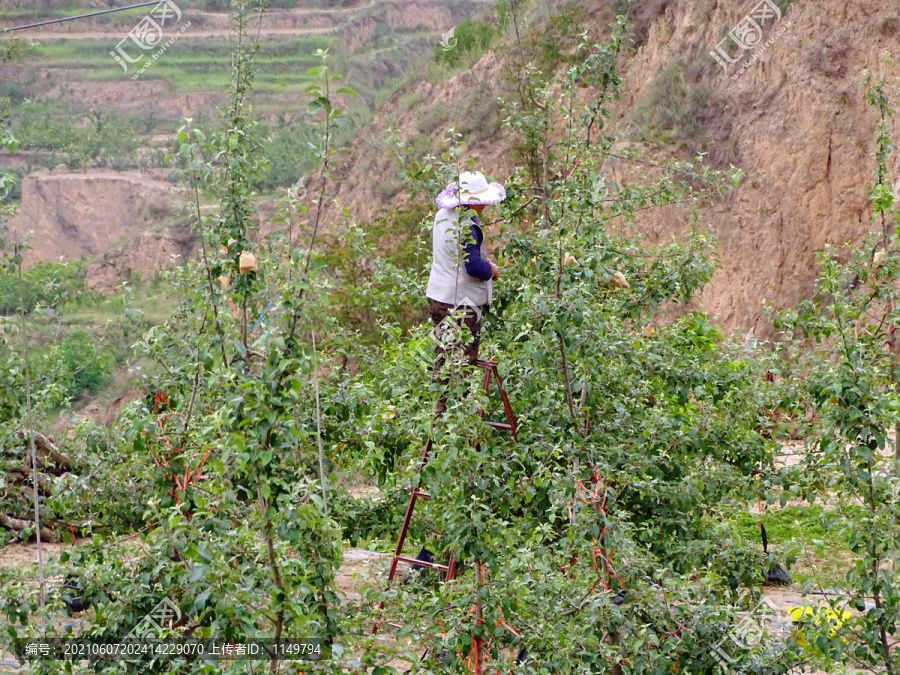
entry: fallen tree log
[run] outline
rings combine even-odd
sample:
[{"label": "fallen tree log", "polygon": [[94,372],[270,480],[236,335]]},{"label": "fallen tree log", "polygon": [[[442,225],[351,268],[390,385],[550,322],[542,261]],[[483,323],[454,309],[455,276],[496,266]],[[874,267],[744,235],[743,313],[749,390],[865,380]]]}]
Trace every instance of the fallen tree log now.
[{"label": "fallen tree log", "polygon": [[[72,470],[72,460],[62,454],[53,442],[43,434],[36,431],[34,433],[34,446],[38,459],[38,467],[43,461],[43,466],[47,466],[49,459],[60,473]],[[27,442],[28,434],[21,432],[18,436]]]},{"label": "fallen tree log", "polygon": [[[34,492],[35,471],[31,453],[31,438],[25,429],[15,434],[21,444],[11,448],[0,448],[0,499],[4,509],[0,514],[0,528],[18,533],[24,538],[27,531],[34,538],[34,520],[18,518],[10,513],[23,515],[33,511],[35,507]],[[34,446],[37,463],[37,499],[41,524],[41,539],[52,542],[61,541],[61,535],[57,533],[52,519],[58,515],[47,504],[57,482],[73,475],[72,471],[77,472],[77,464],[60,451],[51,438],[38,432],[33,432]]]},{"label": "fallen tree log", "polygon": [[[13,471],[9,474],[11,478],[21,476],[21,478],[13,479],[12,483],[33,485],[33,472],[30,464],[23,463],[18,469]],[[56,477],[51,474],[45,473],[39,470],[38,475],[38,484],[41,489],[50,489],[54,484]]]},{"label": "fallen tree log", "polygon": [[[28,521],[16,518],[0,513],[0,525],[17,532],[22,532],[34,527],[33,521]],[[57,533],[45,526],[41,528],[41,537],[42,541],[57,542],[61,539]]]},{"label": "fallen tree log", "polygon": [[[7,474],[7,484],[11,486],[18,486],[33,487],[33,474],[30,467],[23,465]],[[38,472],[38,485],[42,492],[52,489],[57,477],[46,473]]]},{"label": "fallen tree log", "polygon": [[[34,437],[35,447],[39,468],[45,468],[52,462],[53,466],[50,473],[57,473],[70,472],[74,463],[66,456],[59,452],[58,448],[49,438],[38,432],[34,432]],[[30,444],[28,440],[28,434],[23,431],[18,434],[20,439],[26,442],[26,450],[30,453]],[[30,459],[27,466],[31,466]]]}]

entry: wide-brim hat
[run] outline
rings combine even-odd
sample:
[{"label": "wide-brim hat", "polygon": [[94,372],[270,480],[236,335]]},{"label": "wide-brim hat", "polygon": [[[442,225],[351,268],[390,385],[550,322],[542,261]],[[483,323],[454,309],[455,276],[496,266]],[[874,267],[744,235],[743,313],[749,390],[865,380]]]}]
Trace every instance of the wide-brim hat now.
[{"label": "wide-brim hat", "polygon": [[463,205],[481,204],[488,205],[501,203],[506,197],[505,187],[498,182],[489,183],[481,172],[462,172],[459,176],[459,182],[451,182],[444,191],[439,194],[435,203],[441,208],[452,208]]}]

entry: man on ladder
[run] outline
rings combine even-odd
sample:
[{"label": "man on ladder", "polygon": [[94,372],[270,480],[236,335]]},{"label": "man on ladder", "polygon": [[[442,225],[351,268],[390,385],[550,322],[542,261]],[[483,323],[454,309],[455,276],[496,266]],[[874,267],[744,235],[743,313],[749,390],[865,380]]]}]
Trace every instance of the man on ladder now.
[{"label": "man on ladder", "polygon": [[[481,311],[489,305],[492,295],[492,281],[499,279],[499,268],[487,255],[480,215],[486,205],[501,203],[506,197],[505,188],[499,183],[489,183],[481,172],[461,172],[458,183],[452,181],[436,200],[439,210],[435,218],[433,233],[433,260],[427,291],[430,315],[434,325],[435,355],[432,382],[447,386],[449,378],[440,374],[449,350],[451,359],[460,348],[469,366],[475,365],[478,357],[481,327]],[[445,410],[447,397],[444,390],[437,404],[436,415],[441,416]],[[471,332],[471,340],[464,344],[459,336],[463,325]]]},{"label": "man on ladder", "polygon": [[[440,372],[448,356],[464,356],[468,366],[484,369],[482,392],[487,396],[492,379],[496,384],[508,421],[485,420],[486,424],[495,429],[509,431],[517,442],[517,424],[497,367],[497,361],[478,360],[482,310],[491,302],[492,281],[499,279],[499,268],[487,256],[481,223],[478,217],[486,205],[499,203],[506,198],[505,188],[498,183],[488,183],[483,174],[476,172],[462,172],[457,183],[452,181],[436,200],[439,210],[435,218],[433,237],[433,262],[427,292],[436,345],[432,381],[445,387],[437,406],[437,416],[441,416],[446,408],[446,388],[450,378],[441,378]],[[417,500],[432,498],[429,494],[416,487],[411,489],[410,497],[388,573],[388,585],[392,582],[397,572],[398,563],[410,564],[411,573],[431,569],[442,572],[447,580],[454,578],[455,564],[452,548],[446,565],[436,563],[432,552],[423,547],[415,559],[404,554],[404,546]],[[429,436],[417,466],[419,474],[426,465],[434,440]],[[471,338],[463,345],[458,333],[471,332]],[[483,409],[476,414],[483,419],[485,413]],[[473,210],[476,216],[464,215]],[[379,628],[376,622],[373,633]]]}]

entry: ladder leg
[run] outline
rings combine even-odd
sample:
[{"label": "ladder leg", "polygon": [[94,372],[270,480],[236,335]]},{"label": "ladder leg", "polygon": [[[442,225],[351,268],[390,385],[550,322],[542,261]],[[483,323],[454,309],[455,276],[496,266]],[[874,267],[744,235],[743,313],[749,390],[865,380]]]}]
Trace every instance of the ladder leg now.
[{"label": "ladder leg", "polygon": [[[389,570],[388,581],[388,586],[391,584],[395,575],[399,556],[401,555],[406,536],[410,525],[416,501],[421,496],[428,496],[420,492],[418,488],[412,488],[410,498],[399,535],[398,540]],[[420,474],[426,463],[429,454],[433,446],[433,439],[429,437],[421,456],[418,468],[418,473]]]},{"label": "ladder leg", "polygon": [[398,560],[397,560],[396,556],[392,558],[389,570],[388,585],[389,587],[394,577],[396,573],[397,564]]},{"label": "ladder leg", "polygon": [[[485,371],[482,386],[482,390],[485,395],[487,395],[489,390],[490,381],[491,373],[490,369],[485,368]],[[482,419],[484,415],[484,408],[481,408],[476,415]]]},{"label": "ladder leg", "polygon": [[388,585],[390,585],[396,573],[397,562],[397,556],[401,555],[407,532],[410,525],[415,503],[419,493],[414,489],[411,494],[409,502],[399,536],[398,541],[389,571],[388,581]]},{"label": "ladder leg", "polygon": [[420,474],[422,470],[427,462],[427,459],[433,446],[433,441],[431,435],[429,437],[422,454],[420,458],[420,462],[419,464],[418,471]]},{"label": "ladder leg", "polygon": [[511,430],[514,440],[517,441],[517,424],[507,395],[502,385],[502,379],[495,365],[492,370],[496,378],[497,384],[507,417],[512,428]]},{"label": "ladder leg", "polygon": [[446,580],[449,581],[453,579],[455,571],[456,564],[455,557],[455,549],[451,549],[448,565],[448,569],[446,575]]}]

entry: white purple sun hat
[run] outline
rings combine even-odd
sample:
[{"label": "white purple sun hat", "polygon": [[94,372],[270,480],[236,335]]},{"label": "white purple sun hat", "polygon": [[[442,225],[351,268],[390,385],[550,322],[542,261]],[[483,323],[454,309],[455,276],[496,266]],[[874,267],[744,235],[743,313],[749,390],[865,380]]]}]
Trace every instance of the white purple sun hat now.
[{"label": "white purple sun hat", "polygon": [[507,198],[504,186],[497,182],[489,183],[481,172],[462,172],[459,176],[459,188],[456,182],[451,182],[444,191],[440,193],[436,199],[436,203],[439,208],[453,208],[461,205],[482,204],[486,205],[497,204]]}]

